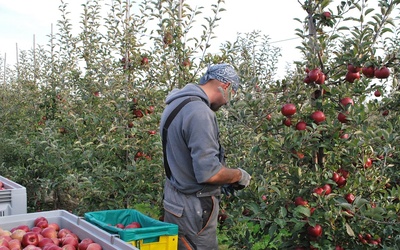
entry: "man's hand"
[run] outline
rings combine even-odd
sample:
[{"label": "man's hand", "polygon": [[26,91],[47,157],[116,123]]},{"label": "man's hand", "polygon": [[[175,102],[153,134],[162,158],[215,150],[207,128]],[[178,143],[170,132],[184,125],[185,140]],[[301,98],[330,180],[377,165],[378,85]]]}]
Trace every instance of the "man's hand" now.
[{"label": "man's hand", "polygon": [[240,180],[238,181],[238,185],[241,186],[246,187],[250,184],[251,176],[244,170],[240,168],[238,168],[241,172],[242,175]]},{"label": "man's hand", "polygon": [[234,187],[230,184],[226,184],[221,187],[221,192],[228,197],[235,196],[235,191]]}]

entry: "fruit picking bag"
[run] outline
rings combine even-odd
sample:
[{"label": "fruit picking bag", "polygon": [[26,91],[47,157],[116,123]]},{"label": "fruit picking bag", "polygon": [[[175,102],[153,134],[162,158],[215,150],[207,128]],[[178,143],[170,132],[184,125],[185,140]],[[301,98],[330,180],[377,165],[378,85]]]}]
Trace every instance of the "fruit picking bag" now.
[{"label": "fruit picking bag", "polygon": [[[156,220],[133,209],[121,209],[119,210],[109,210],[89,212],[85,213],[84,216],[85,220],[112,234],[118,234],[121,239],[127,242],[146,239],[153,239],[166,235],[170,236],[178,234],[178,227],[177,225]],[[115,227],[116,224],[120,223],[126,226],[133,222],[138,222],[141,226],[141,228],[137,228],[123,229]]]}]

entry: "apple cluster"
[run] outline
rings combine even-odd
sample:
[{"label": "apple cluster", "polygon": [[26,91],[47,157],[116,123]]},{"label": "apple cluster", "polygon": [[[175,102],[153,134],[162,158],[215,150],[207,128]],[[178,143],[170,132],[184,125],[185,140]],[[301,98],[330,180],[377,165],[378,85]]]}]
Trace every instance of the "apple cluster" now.
[{"label": "apple cluster", "polygon": [[59,223],[51,223],[44,217],[39,217],[35,219],[32,228],[25,224],[20,225],[15,227],[10,230],[0,229],[0,250],[75,250],[102,250],[102,246],[94,241],[93,239],[89,238],[80,239],[74,232],[66,228],[60,228]]},{"label": "apple cluster", "polygon": [[348,70],[345,77],[345,80],[351,83],[352,83],[356,80],[360,79],[361,75],[360,73],[362,73],[365,77],[370,78],[385,79],[389,77],[390,75],[390,69],[385,66],[378,68],[372,65],[363,67],[354,65],[352,64],[348,64],[347,69]]},{"label": "apple cluster", "polygon": [[375,237],[372,237],[372,235],[368,233],[362,234],[361,233],[357,235],[359,240],[362,244],[379,245],[381,242],[381,238],[379,236]]}]

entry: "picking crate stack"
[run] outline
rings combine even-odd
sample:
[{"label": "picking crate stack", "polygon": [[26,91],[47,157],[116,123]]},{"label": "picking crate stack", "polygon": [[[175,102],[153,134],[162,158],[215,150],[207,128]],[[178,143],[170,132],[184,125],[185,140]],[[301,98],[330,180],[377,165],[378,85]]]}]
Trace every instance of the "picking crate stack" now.
[{"label": "picking crate stack", "polygon": [[[80,242],[84,239],[89,238],[100,245],[102,250],[178,250],[178,227],[177,225],[156,220],[137,211],[132,209],[126,209],[85,212],[84,219],[64,210],[58,210],[27,213],[27,201],[26,188],[4,177],[0,176],[0,231],[11,231],[24,226],[29,231],[35,227],[36,220],[39,218],[45,218],[49,225],[54,224],[58,225],[60,229],[65,229],[69,230],[77,236]],[[22,245],[27,243],[22,241]]]}]

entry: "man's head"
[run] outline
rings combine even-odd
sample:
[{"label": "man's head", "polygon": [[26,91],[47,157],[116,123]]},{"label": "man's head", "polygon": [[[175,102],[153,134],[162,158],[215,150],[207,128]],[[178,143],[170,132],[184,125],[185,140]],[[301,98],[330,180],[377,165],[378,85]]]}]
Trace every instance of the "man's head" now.
[{"label": "man's head", "polygon": [[206,72],[201,79],[199,83],[203,89],[207,94],[210,100],[212,110],[216,111],[223,105],[227,104],[230,98],[231,92],[235,92],[238,90],[240,82],[239,78],[236,72],[233,67],[228,64],[217,64],[209,67]]}]

